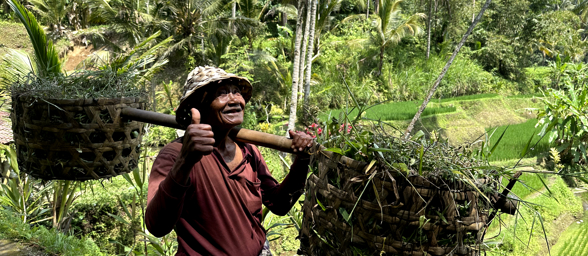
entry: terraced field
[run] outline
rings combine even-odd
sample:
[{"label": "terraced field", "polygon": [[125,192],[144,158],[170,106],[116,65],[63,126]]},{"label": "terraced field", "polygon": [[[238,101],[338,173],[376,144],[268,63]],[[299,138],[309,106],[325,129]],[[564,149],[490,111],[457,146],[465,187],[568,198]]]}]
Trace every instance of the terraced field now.
[{"label": "terraced field", "polygon": [[554,246],[552,255],[557,256],[583,256],[588,255],[588,218],[584,217],[583,221],[579,221],[572,224],[561,238],[559,243]]}]

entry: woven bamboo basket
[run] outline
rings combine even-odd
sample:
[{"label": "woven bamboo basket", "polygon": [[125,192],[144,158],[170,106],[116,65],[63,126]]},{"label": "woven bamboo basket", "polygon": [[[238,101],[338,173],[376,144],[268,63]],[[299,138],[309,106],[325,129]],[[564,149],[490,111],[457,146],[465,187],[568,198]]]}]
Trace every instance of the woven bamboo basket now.
[{"label": "woven bamboo basket", "polygon": [[[318,175],[312,174],[307,181],[306,197],[302,207],[304,215],[300,233],[301,247],[298,254],[309,255],[357,255],[358,249],[369,255],[409,255],[478,255],[480,242],[483,236],[488,219],[488,211],[492,205],[481,199],[478,192],[459,181],[451,182],[441,179],[426,179],[420,176],[402,177],[395,172],[376,165],[371,167],[366,163],[328,152],[320,152],[312,160],[318,162]],[[344,219],[341,208],[345,209],[346,214],[352,214],[348,220]],[[372,175],[371,184],[366,186],[368,179]],[[485,183],[484,179],[476,182]],[[464,210],[463,205],[469,206]]]},{"label": "woven bamboo basket", "polygon": [[144,109],[147,101],[144,97],[134,97],[107,99],[81,99],[67,100],[45,99],[23,95],[12,97],[13,112],[11,116],[19,166],[21,170],[37,178],[48,180],[86,180],[113,177],[119,174],[132,171],[138,164],[141,139],[144,133],[143,128],[143,123],[129,120],[121,117],[121,109],[129,107],[133,108]]}]

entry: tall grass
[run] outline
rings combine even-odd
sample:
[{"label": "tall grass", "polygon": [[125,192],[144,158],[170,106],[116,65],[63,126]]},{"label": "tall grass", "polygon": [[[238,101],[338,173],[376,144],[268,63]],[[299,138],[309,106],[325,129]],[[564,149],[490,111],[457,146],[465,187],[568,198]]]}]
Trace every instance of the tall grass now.
[{"label": "tall grass", "polygon": [[[485,254],[492,256],[505,255],[572,255],[576,252],[568,251],[563,254],[557,254],[553,247],[550,254],[547,251],[547,247],[545,243],[545,235],[546,233],[550,243],[559,237],[559,232],[556,220],[559,216],[566,214],[573,216],[577,216],[583,211],[581,199],[573,195],[573,194],[561,177],[555,177],[554,181],[549,186],[551,193],[544,191],[544,193],[527,199],[528,203],[533,205],[533,207],[520,207],[517,216],[509,218],[499,235],[495,238],[489,241],[485,241],[490,248]],[[541,227],[545,228],[545,234]]]},{"label": "tall grass", "polygon": [[494,145],[498,140],[503,132],[507,129],[502,139],[494,152],[490,158],[491,161],[504,160],[520,158],[522,153],[530,138],[533,136],[529,149],[525,157],[534,157],[541,153],[549,151],[550,146],[546,138],[542,139],[535,147],[536,142],[539,141],[540,137],[536,135],[540,131],[534,127],[538,120],[536,119],[531,119],[524,123],[487,129],[487,133],[490,134],[494,133],[490,140],[491,145]]},{"label": "tall grass", "polygon": [[[418,101],[408,101],[404,102],[396,102],[385,104],[377,105],[367,110],[363,116],[365,118],[377,120],[408,120],[414,117],[421,103]],[[421,116],[429,116],[438,114],[454,112],[456,111],[456,106],[449,106],[427,107]],[[343,110],[339,109],[321,113],[319,116],[319,120],[327,120],[330,112],[331,117],[339,118],[341,113]],[[349,115],[350,119],[357,117],[357,110],[355,109]]]}]

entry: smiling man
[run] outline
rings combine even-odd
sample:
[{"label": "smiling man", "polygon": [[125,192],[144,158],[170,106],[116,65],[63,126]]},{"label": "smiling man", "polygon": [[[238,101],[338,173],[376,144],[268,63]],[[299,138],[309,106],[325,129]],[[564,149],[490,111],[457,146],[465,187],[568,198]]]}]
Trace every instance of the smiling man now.
[{"label": "smiling man", "polygon": [[[177,110],[176,120],[186,127],[185,135],[165,146],[160,152],[155,161],[149,178],[148,195],[148,205],[145,219],[148,230],[155,236],[161,237],[175,229],[179,245],[177,255],[271,255],[264,230],[261,224],[262,204],[278,215],[285,215],[292,207],[303,191],[308,169],[309,157],[302,154],[297,156],[291,167],[290,172],[281,184],[272,177],[262,156],[257,148],[252,145],[233,141],[227,134],[232,128],[242,123],[245,105],[251,97],[252,87],[247,79],[228,73],[221,69],[212,67],[197,67],[188,75],[180,105]],[[299,152],[312,145],[312,138],[304,133],[290,131],[295,151]]]}]

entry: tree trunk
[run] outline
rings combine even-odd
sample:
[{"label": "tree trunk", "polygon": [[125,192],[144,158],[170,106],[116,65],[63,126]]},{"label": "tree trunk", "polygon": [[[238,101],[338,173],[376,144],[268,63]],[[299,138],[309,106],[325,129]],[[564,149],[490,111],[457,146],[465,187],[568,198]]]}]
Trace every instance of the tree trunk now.
[{"label": "tree trunk", "polygon": [[379,0],[374,0],[374,13],[377,14],[379,13],[379,4],[380,6]]},{"label": "tree trunk", "polygon": [[473,0],[472,9],[473,7],[472,18],[472,22],[474,22],[475,18],[475,0]]},{"label": "tree trunk", "polygon": [[437,79],[434,83],[428,94],[428,95],[410,123],[405,133],[404,139],[408,139],[413,128],[416,122],[420,117],[436,90],[447,71],[458,53],[475,26],[480,20],[482,17],[484,12],[487,8],[491,2],[491,0],[487,0],[486,2],[472,24],[471,24],[459,43]]},{"label": "tree trunk", "polygon": [[370,18],[369,17],[369,13],[370,1],[372,0],[367,0],[366,9],[366,19]]},{"label": "tree trunk", "polygon": [[236,21],[234,21],[236,17],[236,1],[233,1],[232,6],[232,10],[231,17],[233,21],[231,23],[232,28],[233,32],[233,34],[236,34],[236,30],[237,30],[235,25],[234,22]]},{"label": "tree trunk", "polygon": [[429,59],[430,54],[431,36],[431,24],[432,6],[432,1],[434,0],[429,0],[429,12],[427,18],[427,46],[426,55],[426,59]]},{"label": "tree trunk", "polygon": [[[202,57],[202,61],[204,62],[206,57],[205,54],[204,36],[202,33],[201,37],[202,35],[201,42],[201,47]],[[195,67],[190,67],[193,68]]]},{"label": "tree trunk", "polygon": [[[304,88],[305,86],[304,93],[304,97],[303,108],[307,108],[309,104],[310,86],[311,77],[312,73],[312,64],[314,48],[315,22],[316,23],[317,0],[311,0],[312,9],[311,10],[311,14],[310,33],[308,41],[309,42],[308,46],[307,55],[306,74]],[[305,116],[305,120],[308,120],[308,111],[304,111]]]},{"label": "tree trunk", "polygon": [[304,6],[304,1],[300,0],[298,4],[298,14],[296,28],[296,34],[294,48],[293,75],[292,73],[292,90],[290,106],[290,113],[288,125],[288,130],[295,130],[295,126],[297,118],[296,115],[297,108],[298,88],[299,73],[300,59],[300,50],[302,38],[302,24],[303,20],[302,17]]},{"label": "tree trunk", "polygon": [[282,12],[281,15],[282,17],[281,26],[286,26],[287,24],[287,14],[284,12]]},{"label": "tree trunk", "polygon": [[310,18],[311,14],[309,9],[312,0],[307,0],[306,3],[306,17],[304,31],[304,35],[302,39],[302,43],[300,63],[300,71],[298,84],[298,88],[299,96],[298,101],[300,101],[304,92],[304,79],[305,61],[308,42],[309,35],[310,31]]},{"label": "tree trunk", "polygon": [[379,68],[378,75],[379,77],[382,73],[383,65],[384,51],[385,49],[383,44],[381,47],[380,45],[380,55]]}]

